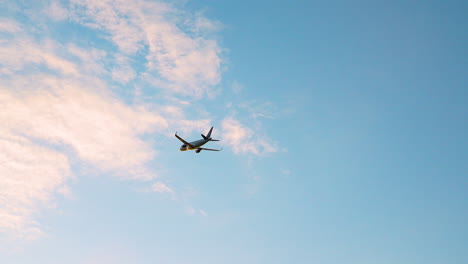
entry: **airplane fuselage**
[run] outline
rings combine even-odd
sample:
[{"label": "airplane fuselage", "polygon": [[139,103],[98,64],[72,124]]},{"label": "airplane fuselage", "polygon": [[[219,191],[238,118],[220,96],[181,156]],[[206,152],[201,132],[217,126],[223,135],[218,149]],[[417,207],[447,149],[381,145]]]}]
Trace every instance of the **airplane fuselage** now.
[{"label": "airplane fuselage", "polygon": [[[181,145],[180,150],[181,151],[194,150],[199,148],[208,142],[209,142],[209,140],[201,139],[200,140],[192,141],[194,142],[190,142],[189,141],[190,145],[185,144]],[[193,147],[189,146],[192,145]]]}]

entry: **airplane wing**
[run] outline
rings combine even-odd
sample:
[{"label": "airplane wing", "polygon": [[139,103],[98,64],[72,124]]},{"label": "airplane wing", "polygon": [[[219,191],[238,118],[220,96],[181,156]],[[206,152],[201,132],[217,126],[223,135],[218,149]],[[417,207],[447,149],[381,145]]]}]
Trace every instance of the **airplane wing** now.
[{"label": "airplane wing", "polygon": [[182,138],[177,135],[177,134],[176,132],[175,137],[176,137],[182,142],[187,145],[193,148],[193,145],[192,145],[186,141]]},{"label": "airplane wing", "polygon": [[223,148],[219,149],[215,149],[203,148],[197,148],[201,150],[216,151],[221,151],[222,149]]}]

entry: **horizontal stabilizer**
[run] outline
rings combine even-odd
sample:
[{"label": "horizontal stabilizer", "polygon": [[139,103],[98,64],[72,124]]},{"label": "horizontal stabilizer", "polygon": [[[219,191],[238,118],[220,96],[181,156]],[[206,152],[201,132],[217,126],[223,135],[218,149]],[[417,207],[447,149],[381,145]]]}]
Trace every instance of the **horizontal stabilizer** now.
[{"label": "horizontal stabilizer", "polygon": [[200,150],[217,151],[221,151],[222,149],[223,148],[219,149],[215,149],[203,148],[197,148]]}]

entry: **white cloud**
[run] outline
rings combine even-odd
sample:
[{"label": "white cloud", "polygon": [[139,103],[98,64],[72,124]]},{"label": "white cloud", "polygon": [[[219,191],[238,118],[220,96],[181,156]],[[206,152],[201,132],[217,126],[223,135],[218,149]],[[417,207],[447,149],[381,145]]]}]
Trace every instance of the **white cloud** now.
[{"label": "white cloud", "polygon": [[162,193],[169,193],[173,194],[175,192],[172,189],[165,184],[161,182],[157,182],[153,184],[151,188],[152,191]]},{"label": "white cloud", "polygon": [[265,136],[260,136],[255,134],[253,130],[244,125],[239,121],[231,117],[222,120],[223,140],[225,144],[230,145],[233,149],[234,153],[238,154],[243,153],[251,153],[256,155],[260,155],[277,151],[276,143],[270,140]]},{"label": "white cloud", "polygon": [[[163,13],[168,11],[165,4],[155,2],[149,3],[141,1],[105,0],[88,0],[84,1],[78,0],[71,0],[72,6],[70,13],[70,18],[86,26],[106,30],[111,34],[110,38],[119,48],[123,52],[127,54],[134,54],[143,47],[144,32],[140,29],[140,24],[145,22],[144,17],[146,12],[153,12],[159,18]],[[150,19],[147,23],[153,23]]]},{"label": "white cloud", "polygon": [[68,10],[61,5],[60,3],[56,2],[52,2],[48,8],[45,12],[46,15],[55,20],[64,20],[68,18],[69,14]]},{"label": "white cloud", "polygon": [[5,128],[0,127],[2,137],[0,140],[0,176],[0,232],[13,232],[18,236],[24,238],[36,238],[42,233],[38,227],[38,224],[32,218],[40,208],[51,206],[53,195],[57,193],[66,183],[71,176],[70,166],[67,158],[64,154],[54,150],[34,144],[31,140],[6,133]]},{"label": "white cloud", "polygon": [[270,102],[264,102],[253,100],[255,101],[239,103],[238,108],[248,111],[247,112],[252,118],[253,119],[258,119],[262,118],[269,119],[274,119],[274,117],[273,113],[275,109],[274,105]]},{"label": "white cloud", "polygon": [[197,211],[203,216],[207,216],[207,214],[204,210],[200,209]]},{"label": "white cloud", "polygon": [[12,20],[0,18],[0,32],[14,33],[17,32],[21,31],[21,26],[20,28],[19,24]]},{"label": "white cloud", "polygon": [[201,33],[201,34],[213,32],[216,32],[224,28],[224,26],[221,22],[208,19],[202,14],[204,13],[197,13],[196,19],[195,19],[192,27],[193,27],[192,31]]},{"label": "white cloud", "polygon": [[67,51],[72,55],[78,58],[79,60],[77,63],[81,74],[85,73],[91,75],[97,76],[101,76],[107,73],[103,63],[107,54],[107,52],[95,48],[91,48],[87,49],[83,48],[72,43],[67,46]]},{"label": "white cloud", "polygon": [[[215,23],[205,18],[199,17],[195,18],[193,24],[198,25],[192,32],[186,32],[182,29],[183,23],[177,24],[180,15],[186,16],[190,14],[182,13],[165,3],[157,2],[133,1],[129,2],[120,0],[112,1],[89,1],[72,1],[75,5],[73,18],[84,25],[95,27],[106,31],[111,34],[110,39],[127,57],[147,49],[146,63],[146,74],[141,75],[146,77],[148,82],[158,84],[159,88],[180,94],[193,96],[200,98],[205,95],[211,96],[217,91],[213,88],[220,82],[221,50],[215,40],[205,38],[203,32],[215,30]],[[115,74],[117,78],[125,71],[117,69]],[[131,75],[120,78],[124,81],[135,76]]]},{"label": "white cloud", "polygon": [[[54,144],[64,144],[70,146],[82,160],[107,171],[133,170],[139,168],[153,156],[153,150],[145,143],[137,135],[167,128],[166,119],[142,109],[129,107],[113,97],[109,94],[101,94],[82,88],[86,84],[65,80],[60,80],[44,75],[36,75],[34,83],[25,83],[21,90],[26,90],[33,85],[37,89],[27,92],[13,92],[6,87],[1,87],[0,99],[4,105],[4,109],[0,114],[0,119],[10,121],[1,125],[6,129],[12,132],[19,132],[26,137],[43,139]],[[135,173],[125,177],[150,178],[147,174],[139,175]]]},{"label": "white cloud", "polygon": [[21,37],[11,41],[0,42],[0,58],[2,58],[0,71],[7,75],[23,69],[27,66],[29,67],[34,66],[43,65],[52,70],[55,70],[63,74],[69,75],[78,73],[77,66],[73,63],[53,53],[53,50],[60,48],[49,40],[44,41],[41,43],[37,43],[37,41],[31,38]]},{"label": "white cloud", "polygon": [[[51,204],[53,195],[66,189],[66,181],[71,175],[67,155],[74,153],[86,164],[104,172],[109,172],[118,177],[129,179],[150,179],[155,177],[155,173],[147,168],[146,164],[154,157],[155,152],[148,144],[139,138],[140,134],[166,129],[167,123],[165,119],[143,109],[129,107],[114,98],[80,88],[84,85],[44,76],[35,76],[37,80],[42,80],[46,83],[34,82],[36,90],[28,89],[33,83],[26,83],[20,88],[21,92],[16,92],[1,84],[0,89],[0,104],[2,108],[0,115],[0,132],[2,136],[0,142],[0,198],[3,202],[0,208],[0,231],[10,230],[19,233],[24,232],[29,233],[37,228],[32,217],[37,210]],[[54,150],[63,145],[68,151]]]}]

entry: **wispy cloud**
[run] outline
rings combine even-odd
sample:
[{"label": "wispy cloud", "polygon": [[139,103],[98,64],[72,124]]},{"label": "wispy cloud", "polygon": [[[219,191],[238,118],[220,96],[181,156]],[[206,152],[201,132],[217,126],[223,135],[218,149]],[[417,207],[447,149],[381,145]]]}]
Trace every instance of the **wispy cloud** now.
[{"label": "wispy cloud", "polygon": [[21,31],[21,26],[20,28],[19,24],[12,20],[8,19],[4,19],[0,18],[0,32],[13,33]]},{"label": "wispy cloud", "polygon": [[57,21],[67,19],[69,16],[69,10],[68,10],[61,5],[60,4],[59,2],[51,2],[49,6],[45,9],[44,14],[45,14],[50,18]]},{"label": "wispy cloud", "polygon": [[233,81],[235,82],[232,82],[231,86],[231,90],[236,94],[240,94],[245,88],[242,84],[237,81]]},{"label": "wispy cloud", "polygon": [[[0,229],[30,229],[32,221],[29,217],[34,213],[39,204],[47,205],[52,199],[52,195],[60,190],[71,175],[70,166],[67,156],[75,154],[84,164],[122,178],[133,179],[150,179],[155,177],[155,173],[145,167],[154,156],[154,151],[147,143],[140,139],[139,135],[161,129],[166,129],[167,123],[164,118],[137,107],[129,107],[111,96],[106,96],[83,88],[83,83],[60,80],[45,75],[34,75],[35,82],[9,82],[0,84],[0,103],[3,107],[0,113],[0,130],[2,137],[0,141],[1,157],[0,176],[0,198],[5,206],[0,208]],[[19,90],[14,92],[13,87]]]},{"label": "wispy cloud", "polygon": [[205,216],[209,215],[202,209],[197,209],[191,206],[187,206],[189,207],[186,207],[185,212],[187,215],[192,216],[199,215],[207,217]]},{"label": "wispy cloud", "polygon": [[173,189],[169,187],[165,184],[161,182],[157,182],[152,185],[151,190],[154,192],[164,193],[168,193],[172,194],[174,193]]},{"label": "wispy cloud", "polygon": [[[0,40],[0,104],[2,108],[0,115],[0,195],[0,232],[12,232],[23,238],[36,238],[42,233],[40,225],[36,220],[42,209],[53,207],[56,196],[66,194],[69,179],[78,176],[71,168],[73,160],[96,170],[124,179],[150,180],[158,175],[146,165],[158,154],[148,142],[143,140],[141,136],[148,133],[166,133],[169,126],[178,126],[182,131],[210,125],[209,119],[191,120],[185,117],[185,109],[169,105],[157,107],[140,104],[129,105],[118,97],[113,87],[113,81],[125,84],[137,78],[148,81],[157,80],[160,85],[152,89],[164,89],[171,93],[199,98],[211,92],[220,79],[220,51],[216,41],[205,38],[202,31],[211,30],[210,21],[199,16],[186,20],[186,14],[165,3],[138,1],[73,1],[67,2],[53,2],[38,13],[47,14],[51,23],[77,23],[95,32],[97,37],[102,37],[116,45],[117,49],[108,50],[71,39],[66,42],[35,34],[34,25],[24,25],[13,19],[0,19],[0,31],[7,38]],[[162,182],[157,182],[151,186],[154,192],[175,193],[172,189]],[[196,30],[183,30],[187,22],[197,26]],[[133,64],[136,60],[141,62],[136,69]],[[40,31],[48,30],[41,25]]]},{"label": "wispy cloud", "polygon": [[[120,0],[110,1],[72,1],[70,12],[67,18],[83,25],[103,30],[109,34],[109,38],[119,49],[123,56],[133,56],[140,52],[146,53],[145,58],[147,62],[145,69],[141,74],[148,82],[157,83],[159,88],[174,93],[192,96],[199,98],[217,92],[214,88],[220,81],[221,51],[216,40],[204,38],[206,32],[215,30],[219,27],[218,23],[213,22],[204,17],[188,14],[174,8],[168,4],[160,2],[135,1],[129,2]],[[54,14],[58,8],[55,3],[49,10]],[[127,81],[137,75],[128,75],[121,79]],[[121,76],[125,69],[116,71],[116,75]],[[192,16],[192,20],[186,18]]]},{"label": "wispy cloud", "polygon": [[235,153],[251,153],[256,155],[260,155],[277,151],[277,147],[275,142],[271,141],[264,135],[256,135],[252,129],[243,124],[239,121],[232,117],[228,117],[222,121],[223,139],[224,142],[232,147]]},{"label": "wispy cloud", "polygon": [[52,50],[59,48],[52,40],[43,40],[39,41],[29,37],[20,37],[10,41],[5,41],[0,43],[0,56],[2,59],[0,71],[5,74],[11,74],[32,66],[36,68],[41,65],[65,75],[77,74],[78,72],[77,68],[75,64],[53,53]]},{"label": "wispy cloud", "polygon": [[7,134],[2,128],[0,143],[0,175],[2,176],[0,180],[0,232],[9,232],[13,231],[18,237],[29,239],[33,239],[41,235],[41,231],[37,224],[32,218],[39,210],[45,206],[50,206],[54,195],[64,188],[66,182],[71,176],[70,165],[66,155],[48,148],[40,146],[25,138]]}]

